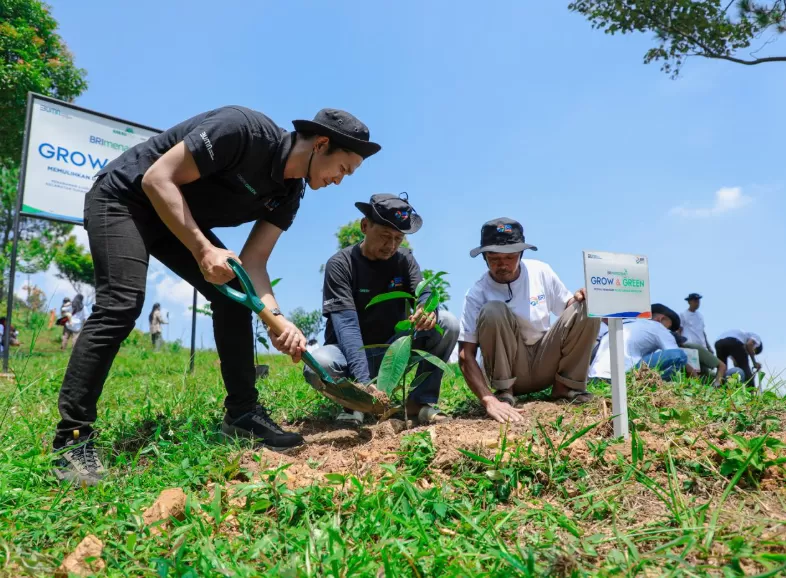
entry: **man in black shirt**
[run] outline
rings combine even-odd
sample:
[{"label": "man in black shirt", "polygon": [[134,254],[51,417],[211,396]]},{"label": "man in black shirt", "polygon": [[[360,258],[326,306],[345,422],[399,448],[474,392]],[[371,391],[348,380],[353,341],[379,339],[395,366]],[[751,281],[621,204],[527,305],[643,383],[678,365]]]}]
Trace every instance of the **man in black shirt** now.
[{"label": "man in black shirt", "polygon": [[[276,315],[280,315],[267,272],[267,261],[281,233],[289,228],[296,214],[307,184],[313,189],[340,183],[381,147],[370,141],[369,129],[349,112],[323,108],[312,121],[294,121],[295,132],[287,132],[261,113],[238,106],[227,106],[196,116],[128,150],[104,168],[86,197],[84,221],[96,270],[96,303],[70,358],[58,400],[61,417],[53,447],[61,453],[56,472],[59,478],[93,485],[106,474],[92,442],[98,399],[120,344],[131,331],[143,305],[149,256],[154,256],[201,292],[212,304],[215,339],[227,394],[223,434],[251,438],[273,448],[284,449],[302,444],[302,436],[279,429],[256,399],[251,311],[221,295],[213,284],[239,286],[227,261],[230,257],[242,262],[264,304]],[[235,226],[252,221],[256,222],[239,258],[210,231],[215,227]],[[289,321],[280,336],[271,335],[272,344],[297,362],[306,346],[304,335]]]},{"label": "man in black shirt", "polygon": [[[365,237],[362,242],[342,250],[329,259],[326,265],[323,292],[323,313],[327,320],[324,346],[313,351],[314,358],[334,377],[348,377],[367,385],[378,373],[386,348],[362,349],[364,345],[391,343],[397,338],[396,324],[408,318],[407,303],[403,300],[390,300],[365,308],[375,296],[392,291],[404,291],[413,294],[422,277],[420,269],[410,249],[399,248],[405,235],[417,232],[423,221],[409,203],[406,195],[377,194],[372,196],[369,203],[355,203],[365,217],[361,221],[361,229]],[[424,350],[447,362],[457,342],[459,328],[457,319],[446,310],[425,314],[423,307],[431,292],[425,290],[415,311],[409,318],[415,325],[416,330],[413,348]],[[431,372],[429,376],[409,394],[407,410],[410,415],[417,416],[421,423],[438,421],[446,417],[433,406],[438,402],[442,375],[442,371],[427,362],[421,362],[416,373]],[[364,414],[346,409],[337,418],[342,421],[362,422]],[[318,388],[318,376],[306,367],[303,372],[309,383]],[[437,323],[444,331],[442,335],[434,328]]]}]

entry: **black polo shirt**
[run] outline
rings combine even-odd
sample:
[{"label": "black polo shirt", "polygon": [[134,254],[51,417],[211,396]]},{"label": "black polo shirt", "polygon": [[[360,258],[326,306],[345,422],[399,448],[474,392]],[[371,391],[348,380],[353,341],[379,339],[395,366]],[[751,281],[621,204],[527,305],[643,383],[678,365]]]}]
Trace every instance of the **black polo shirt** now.
[{"label": "black polo shirt", "polygon": [[413,294],[422,277],[421,270],[410,249],[400,248],[394,256],[384,261],[373,261],[364,257],[359,244],[338,251],[326,264],[323,291],[323,315],[328,318],[325,334],[325,344],[337,344],[337,339],[330,317],[331,313],[356,309],[364,345],[386,343],[395,333],[395,325],[407,317],[406,300],[391,300],[377,304],[365,309],[372,298],[380,294],[392,291],[404,291]]},{"label": "black polo shirt", "polygon": [[155,161],[182,140],[193,156],[200,173],[200,179],[180,187],[197,224],[202,228],[227,227],[262,219],[283,230],[290,227],[298,210],[304,190],[304,179],[284,179],[283,172],[296,136],[279,127],[264,114],[239,106],[226,106],[193,117],[158,135],[129,149],[99,172],[101,187],[127,202],[152,207],[141,186],[142,178]]}]

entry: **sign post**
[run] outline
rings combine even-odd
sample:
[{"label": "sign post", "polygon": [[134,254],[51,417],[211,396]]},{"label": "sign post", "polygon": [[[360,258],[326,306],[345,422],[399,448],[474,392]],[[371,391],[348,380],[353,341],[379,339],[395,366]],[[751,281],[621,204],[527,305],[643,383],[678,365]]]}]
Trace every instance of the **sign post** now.
[{"label": "sign post", "polygon": [[614,436],[627,438],[629,434],[623,332],[623,318],[651,318],[648,264],[647,258],[641,255],[583,251],[584,267],[587,295],[587,305],[589,317],[608,319],[611,363],[612,403]]}]

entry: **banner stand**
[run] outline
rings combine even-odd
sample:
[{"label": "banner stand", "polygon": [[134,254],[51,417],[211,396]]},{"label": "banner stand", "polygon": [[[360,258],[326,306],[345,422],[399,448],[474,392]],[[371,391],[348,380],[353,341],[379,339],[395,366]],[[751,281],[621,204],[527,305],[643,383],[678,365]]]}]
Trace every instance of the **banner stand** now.
[{"label": "banner stand", "polygon": [[17,255],[19,235],[19,222],[22,205],[26,170],[22,168],[26,166],[29,133],[32,111],[33,93],[28,91],[27,100],[26,121],[23,136],[23,147],[21,156],[20,171],[14,217],[11,259],[7,292],[7,305],[5,331],[3,337],[3,373],[7,375],[9,370],[10,338],[11,332]]},{"label": "banner stand", "polygon": [[614,438],[622,437],[627,439],[629,435],[626,378],[624,354],[623,331],[623,322],[621,318],[610,318],[608,322],[609,330],[612,391],[612,405]]},{"label": "banner stand", "polygon": [[193,295],[192,318],[190,353],[190,358],[189,373],[193,374],[195,365],[195,344],[196,334],[197,312],[197,291],[194,287]]}]

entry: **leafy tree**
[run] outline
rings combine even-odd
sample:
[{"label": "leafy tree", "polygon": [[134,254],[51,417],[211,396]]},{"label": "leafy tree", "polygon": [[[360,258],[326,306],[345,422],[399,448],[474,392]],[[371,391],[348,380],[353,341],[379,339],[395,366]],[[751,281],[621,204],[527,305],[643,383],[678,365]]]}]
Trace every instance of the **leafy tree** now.
[{"label": "leafy tree", "polygon": [[[38,219],[22,218],[20,224],[17,263],[19,271],[30,274],[47,269],[52,262],[60,245],[65,242],[74,226],[68,224],[51,222]],[[13,235],[13,226],[19,171],[18,165],[13,163],[7,164],[0,163],[0,269],[3,273],[0,277],[0,295],[5,294],[5,286],[10,265]]]},{"label": "leafy tree", "polygon": [[[57,23],[50,14],[48,6],[39,0],[0,0],[0,266],[2,270],[0,277],[0,295],[5,295],[13,234],[13,224],[26,110],[26,99],[28,90],[70,102],[87,88],[85,70],[75,67],[72,56],[56,31]],[[52,262],[58,245],[64,241],[72,226],[35,219],[23,218],[20,222],[19,267],[22,272],[31,273],[46,269]]]},{"label": "leafy tree", "polygon": [[426,269],[422,272],[424,281],[426,281],[432,293],[438,293],[439,297],[439,308],[443,310],[448,310],[446,303],[450,298],[448,291],[450,284],[444,277],[445,272],[436,273],[432,270]]},{"label": "leafy tree", "polygon": [[[693,56],[723,60],[746,65],[754,65],[772,62],[786,62],[786,56],[759,56],[760,51],[773,42],[776,36],[786,32],[786,0],[760,2],[745,0],[575,0],[569,4],[569,10],[582,14],[597,28],[608,34],[639,32],[653,33],[659,45],[645,52],[644,63],[660,61],[662,70],[674,77],[678,75],[686,57]],[[760,44],[753,48],[754,41]]]},{"label": "leafy tree", "polygon": [[85,70],[75,67],[72,56],[57,32],[57,23],[50,14],[48,6],[39,0],[0,0],[0,158],[18,162],[20,158],[25,116],[27,92],[31,91],[69,101],[82,94],[87,87]]},{"label": "leafy tree", "polygon": [[298,307],[290,313],[289,320],[297,326],[307,339],[314,338],[318,338],[324,324],[324,318],[320,310],[306,312],[302,307]]},{"label": "leafy tree", "polygon": [[54,261],[58,269],[57,277],[63,279],[67,279],[75,290],[80,293],[85,293],[85,286],[93,287],[94,283],[94,267],[92,257],[88,251],[78,244],[76,239],[72,234],[57,251],[54,257]]}]

